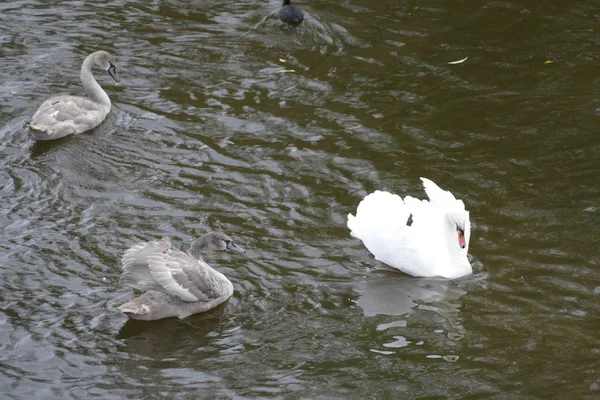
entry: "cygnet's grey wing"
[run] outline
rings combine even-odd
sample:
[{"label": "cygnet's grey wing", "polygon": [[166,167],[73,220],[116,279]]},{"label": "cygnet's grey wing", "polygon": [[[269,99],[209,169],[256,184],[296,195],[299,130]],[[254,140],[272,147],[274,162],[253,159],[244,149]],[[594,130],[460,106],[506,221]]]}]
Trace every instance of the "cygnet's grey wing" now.
[{"label": "cygnet's grey wing", "polygon": [[180,298],[185,301],[190,302],[200,301],[207,302],[222,295],[222,280],[227,280],[224,276],[214,271],[202,260],[197,260],[189,254],[179,251],[170,251],[166,253],[154,253],[148,257],[148,262],[149,268],[154,278],[167,292]]},{"label": "cygnet's grey wing", "polygon": [[148,266],[148,257],[153,254],[161,254],[168,251],[171,246],[170,239],[166,237],[156,241],[138,243],[125,251],[121,259],[123,270],[120,280],[121,285],[127,286],[144,291],[155,290],[165,292],[163,288],[154,278]]},{"label": "cygnet's grey wing", "polygon": [[80,133],[93,128],[103,121],[106,115],[106,109],[89,99],[83,97],[69,96],[57,96],[47,100],[42,104],[33,117],[29,125],[30,129],[33,131],[43,132],[49,135],[53,135],[58,130],[64,133],[68,131],[71,134]]}]

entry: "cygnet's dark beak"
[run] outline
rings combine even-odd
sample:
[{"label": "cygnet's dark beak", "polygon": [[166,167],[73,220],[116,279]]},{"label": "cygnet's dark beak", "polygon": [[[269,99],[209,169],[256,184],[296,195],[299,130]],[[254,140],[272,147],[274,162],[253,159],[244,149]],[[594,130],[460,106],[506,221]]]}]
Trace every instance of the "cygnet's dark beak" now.
[{"label": "cygnet's dark beak", "polygon": [[240,253],[244,254],[246,252],[245,249],[244,249],[236,244],[232,241],[228,241],[226,246],[228,250],[231,250]]},{"label": "cygnet's dark beak", "polygon": [[116,66],[111,63],[110,64],[110,68],[109,66],[108,72],[113,79],[118,83],[120,80],[116,68]]}]

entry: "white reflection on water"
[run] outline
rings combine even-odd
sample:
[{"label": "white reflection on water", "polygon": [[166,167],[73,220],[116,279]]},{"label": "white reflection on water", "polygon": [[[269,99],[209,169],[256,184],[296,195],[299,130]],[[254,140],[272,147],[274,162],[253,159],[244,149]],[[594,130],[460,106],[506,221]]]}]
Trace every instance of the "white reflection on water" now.
[{"label": "white reflection on water", "polygon": [[455,301],[466,293],[454,282],[446,280],[439,280],[416,278],[399,275],[395,276],[386,275],[366,279],[359,290],[362,292],[357,304],[362,308],[366,316],[374,316],[379,314],[397,316],[401,316],[410,312],[414,308],[428,309],[436,312],[445,318],[458,313],[460,304]]},{"label": "white reflection on water", "polygon": [[[382,341],[379,348],[371,348],[370,351],[385,355],[391,355],[395,353],[392,349],[411,347],[433,346],[443,351],[455,352],[455,347],[454,343],[464,337],[465,333],[460,313],[461,303],[457,300],[466,293],[456,282],[445,280],[439,280],[409,277],[398,274],[386,273],[380,276],[372,277],[366,279],[359,290],[361,294],[357,302],[367,317],[374,317],[378,315],[385,315],[403,318],[379,324],[376,329],[379,332],[388,331],[381,336]],[[424,329],[430,333],[422,332],[416,336],[413,325],[420,325],[420,323],[413,324],[410,315],[418,310],[423,311],[416,320],[425,317],[428,321],[427,311],[432,311],[442,317],[442,323],[443,329],[440,329],[439,320],[431,319],[432,329]],[[434,337],[442,334],[447,338],[441,341]]]}]

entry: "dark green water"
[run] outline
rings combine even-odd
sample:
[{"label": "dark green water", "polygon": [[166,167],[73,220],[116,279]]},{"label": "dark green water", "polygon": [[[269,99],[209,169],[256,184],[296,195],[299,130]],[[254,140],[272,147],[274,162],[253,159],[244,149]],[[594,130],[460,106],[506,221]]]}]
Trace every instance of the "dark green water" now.
[{"label": "dark green water", "polygon": [[[600,159],[599,116],[600,6],[597,1],[553,2],[468,1],[296,2],[305,11],[306,22],[295,31],[284,31],[273,14],[279,1],[118,1],[102,6],[76,1],[56,3],[34,0],[0,2],[0,394],[8,399],[248,399],[467,399],[592,399],[600,396],[600,256]],[[346,217],[366,194],[378,188],[423,198],[419,177],[428,177],[464,200],[473,223],[470,248],[476,273],[454,282],[413,279],[376,262],[345,227]],[[233,281],[236,293],[225,305],[205,314],[146,323],[129,321],[115,309],[133,294],[118,285],[121,252],[136,242],[170,235],[176,246],[186,246],[193,237],[212,229],[224,230],[248,250],[247,255],[217,254],[208,261]],[[116,88],[107,74],[95,72],[114,103],[107,121],[90,133],[51,143],[33,143],[24,126],[44,99],[58,93],[82,94],[78,74],[84,56],[101,48],[116,55],[122,84]],[[469,56],[463,64],[447,63]]]}]

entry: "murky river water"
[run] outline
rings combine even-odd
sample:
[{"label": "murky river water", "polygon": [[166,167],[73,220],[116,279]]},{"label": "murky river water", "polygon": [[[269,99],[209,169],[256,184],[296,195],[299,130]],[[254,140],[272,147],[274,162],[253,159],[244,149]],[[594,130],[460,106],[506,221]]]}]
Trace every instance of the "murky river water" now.
[{"label": "murky river water", "polygon": [[[296,2],[305,10],[306,22],[296,30],[283,30],[273,14],[280,1],[178,1],[52,2],[25,0],[0,2],[0,398],[18,399],[346,398],[351,399],[423,398],[584,399],[600,397],[600,259],[597,245],[600,234],[599,86],[600,6],[596,1],[561,2],[325,1]],[[474,225],[470,246],[475,274],[452,282],[411,278],[377,263],[345,227],[346,217],[366,194],[378,188],[423,197],[419,176],[427,176],[465,201]],[[218,253],[209,262],[232,279],[236,292],[228,303],[204,315],[150,322],[128,321],[115,307],[132,297],[132,290],[118,286],[120,254],[135,242],[169,235],[178,247],[213,228],[224,231],[249,250],[245,256]],[[116,88],[106,73],[95,72],[114,103],[107,121],[90,133],[54,142],[34,144],[24,127],[44,98],[60,93],[82,94],[78,71],[85,55],[100,48],[116,55],[122,84]],[[463,64],[447,63],[469,56]]]}]

